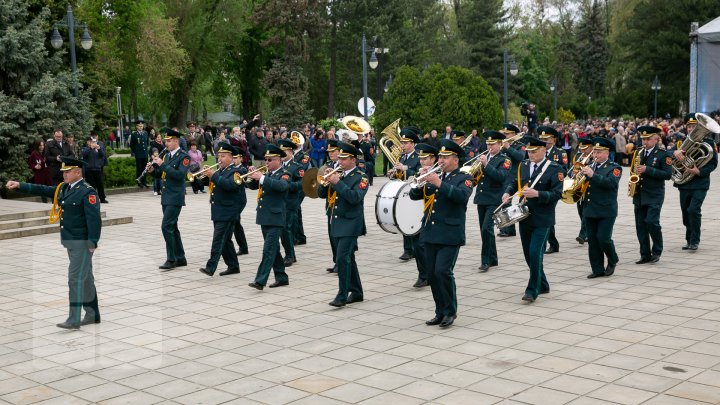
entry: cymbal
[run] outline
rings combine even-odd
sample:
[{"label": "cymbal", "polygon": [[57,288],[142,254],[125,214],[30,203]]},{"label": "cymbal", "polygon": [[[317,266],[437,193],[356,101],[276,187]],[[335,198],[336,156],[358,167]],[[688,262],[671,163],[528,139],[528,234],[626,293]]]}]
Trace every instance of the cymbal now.
[{"label": "cymbal", "polygon": [[301,183],[304,194],[308,197],[313,199],[318,198],[317,188],[318,184],[317,177],[319,172],[318,168],[310,168],[304,172],[303,179]]}]

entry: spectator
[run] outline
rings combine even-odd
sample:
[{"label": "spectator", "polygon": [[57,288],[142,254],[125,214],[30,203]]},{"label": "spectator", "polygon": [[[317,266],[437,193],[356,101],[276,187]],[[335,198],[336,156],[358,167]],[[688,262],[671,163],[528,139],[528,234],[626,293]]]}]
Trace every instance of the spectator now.
[{"label": "spectator", "polygon": [[[203,156],[202,152],[198,150],[197,143],[195,142],[190,142],[190,149],[188,152],[190,159],[190,163],[188,171],[193,173],[198,171],[202,169],[204,163]],[[191,184],[194,193],[197,194],[198,192],[205,193],[203,184],[201,180],[201,176],[195,176]]]},{"label": "spectator", "polygon": [[610,132],[615,143],[615,162],[622,166],[626,165],[625,164],[625,154],[627,146],[627,142],[623,134],[619,133],[616,128],[611,128]]},{"label": "spectator", "polygon": [[264,165],[265,146],[269,143],[264,136],[264,133],[262,129],[258,128],[255,133],[248,141],[249,151],[253,159],[253,167],[259,167]]},{"label": "spectator", "polygon": [[114,148],[116,147],[115,143],[116,139],[116,136],[114,131],[111,131],[109,135],[108,136],[109,147]]},{"label": "spectator", "polygon": [[101,203],[107,203],[102,175],[102,167],[104,166],[105,158],[105,151],[101,148],[96,139],[89,137],[86,142],[86,146],[81,150],[82,160],[86,163],[84,167],[84,179],[97,191]]},{"label": "spectator", "polygon": [[[51,186],[52,182],[48,166],[44,156],[45,142],[39,139],[34,142],[31,153],[28,160],[28,165],[33,174],[31,181],[30,183],[42,185]],[[41,200],[45,203],[48,202],[47,198],[43,196]]]},{"label": "spectator", "polygon": [[318,129],[315,134],[310,141],[311,145],[310,157],[312,166],[318,168],[324,164],[325,157],[327,145],[327,140],[323,136],[322,130]]},{"label": "spectator", "polygon": [[52,185],[56,185],[63,181],[62,173],[60,170],[61,165],[60,156],[72,156],[72,152],[71,148],[63,139],[63,132],[59,129],[54,132],[53,139],[49,140],[48,141],[45,146],[44,153],[45,161],[49,169]]},{"label": "spectator", "polygon": [[[242,162],[243,166],[247,167],[250,162],[250,156],[248,150],[248,144],[245,136],[242,132],[240,127],[234,127],[232,130],[232,134],[229,140],[230,144],[235,147],[239,150],[242,157]],[[224,138],[224,133],[221,133],[221,137]]]}]

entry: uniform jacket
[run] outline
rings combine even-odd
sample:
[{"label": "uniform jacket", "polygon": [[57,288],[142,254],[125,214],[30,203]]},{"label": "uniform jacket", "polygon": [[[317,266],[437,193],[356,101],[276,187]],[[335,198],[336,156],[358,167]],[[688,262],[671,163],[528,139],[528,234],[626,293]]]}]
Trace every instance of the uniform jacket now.
[{"label": "uniform jacket", "polygon": [[305,171],[309,169],[310,165],[310,159],[308,155],[304,152],[303,151],[299,151],[294,154],[293,161],[301,166],[301,168]]},{"label": "uniform jacket", "polygon": [[213,190],[210,194],[211,214],[212,221],[235,221],[238,215],[237,198],[239,186],[234,182],[234,174],[237,168],[232,164],[224,168],[218,169],[213,175],[210,180],[214,185]]},{"label": "uniform jacket", "polygon": [[503,148],[502,151],[510,158],[511,162],[511,167],[506,181],[512,181],[517,179],[513,179],[514,175],[517,173],[517,169],[520,163],[527,158],[526,145],[520,142],[516,142],[513,146],[509,146],[508,148]]},{"label": "uniform jacket", "polygon": [[[96,190],[83,180],[79,180],[71,189],[69,184],[63,183],[58,194],[58,204],[62,209],[62,214],[60,220],[61,238],[62,242],[73,240],[87,240],[89,248],[96,248],[99,242],[101,230],[100,203]],[[30,194],[53,198],[57,187],[25,183],[20,183],[19,191]]]},{"label": "uniform jacket", "polygon": [[511,167],[511,159],[501,151],[489,159],[488,163],[483,169],[483,173],[477,185],[475,194],[474,203],[480,205],[499,205],[506,186],[508,174]]},{"label": "uniform jacket", "polygon": [[546,157],[552,161],[559,164],[564,167],[566,167],[568,163],[568,158],[566,153],[561,149],[556,146],[554,146],[546,152]]},{"label": "uniform jacket", "polygon": [[304,195],[302,189],[302,180],[304,176],[304,170],[302,166],[291,159],[284,168],[290,175],[290,184],[287,196],[287,203],[286,208],[289,210],[297,210],[300,205],[300,198]]},{"label": "uniform jacket", "polygon": [[[330,217],[331,213],[331,208],[329,202],[326,198],[325,203],[326,216]],[[337,163],[330,160],[329,159],[326,163],[327,168],[332,169],[334,169],[337,165]],[[318,172],[318,175],[322,176],[325,173]]]},{"label": "uniform jacket", "polygon": [[710,173],[716,169],[718,164],[718,156],[716,144],[711,138],[705,138],[704,141],[711,145],[714,151],[712,159],[707,162],[704,166],[700,168],[700,174],[695,176],[689,181],[683,185],[674,184],[674,186],[681,190],[708,190],[710,186]]},{"label": "uniform jacket", "polygon": [[420,168],[420,161],[418,153],[414,151],[407,155],[404,154],[400,156],[399,162],[404,165],[408,167],[405,173],[405,179],[416,175]]},{"label": "uniform jacket", "polygon": [[[564,169],[557,163],[550,161],[549,165],[538,181],[532,187],[540,192],[538,198],[528,198],[524,204],[530,209],[530,216],[522,222],[529,222],[534,228],[549,228],[555,225],[555,211],[558,200],[561,198],[563,185],[564,173]],[[542,170],[540,169],[542,162],[531,178],[530,176],[531,160],[524,160],[519,167],[520,185],[523,187],[531,185]],[[509,182],[506,192],[512,196],[518,189],[517,172],[514,181]]]},{"label": "uniform jacket", "polygon": [[[247,204],[246,187],[244,183],[239,186],[235,195],[236,203],[236,207],[239,215],[241,214]],[[241,175],[247,174],[248,170],[243,166],[237,166],[233,164],[234,170]]]},{"label": "uniform jacket", "polygon": [[165,173],[162,191],[161,204],[173,206],[185,206],[185,188],[186,176],[190,163],[190,159],[186,152],[182,151],[181,149],[177,149],[174,156],[171,159],[171,153],[167,152],[163,159],[163,163],[153,171],[154,177],[162,178]]},{"label": "uniform jacket", "polygon": [[424,212],[421,238],[426,243],[455,246],[461,246],[465,244],[465,228],[467,204],[473,189],[473,182],[470,176],[456,169],[448,175],[449,177],[441,181],[441,185],[439,189],[429,183],[421,188],[411,189],[409,195],[412,200],[421,200],[428,196],[434,196],[434,203]]},{"label": "uniform jacket", "polygon": [[331,237],[340,237],[359,236],[364,234],[364,208],[363,201],[368,188],[369,181],[366,175],[356,167],[349,173],[341,177],[340,181],[334,185],[330,184],[326,187],[322,185],[318,185],[318,196],[326,199],[335,192],[335,201],[334,206],[330,208]]},{"label": "uniform jacket", "polygon": [[148,136],[147,132],[143,131],[133,131],[131,135],[130,148],[136,158],[148,158],[148,144],[149,146]]},{"label": "uniform jacket", "polygon": [[248,189],[257,190],[261,186],[263,190],[259,193],[256,211],[256,224],[263,226],[272,226],[285,227],[287,196],[290,186],[290,175],[282,166],[273,173],[265,174],[262,186],[258,181],[251,180],[247,185]]},{"label": "uniform jacket", "polygon": [[640,177],[639,183],[636,187],[636,192],[632,202],[637,205],[661,205],[664,201],[665,181],[670,179],[672,174],[672,157],[668,156],[666,152],[659,149],[656,145],[650,153],[650,156],[646,158],[644,149],[639,149],[637,153],[640,154],[640,164],[647,167],[646,171]]},{"label": "uniform jacket", "polygon": [[595,167],[593,177],[588,180],[588,184],[585,195],[582,201],[583,207],[583,216],[590,218],[608,218],[617,217],[618,211],[618,205],[617,200],[619,183],[622,173],[622,168],[616,163],[608,159],[602,164]]}]

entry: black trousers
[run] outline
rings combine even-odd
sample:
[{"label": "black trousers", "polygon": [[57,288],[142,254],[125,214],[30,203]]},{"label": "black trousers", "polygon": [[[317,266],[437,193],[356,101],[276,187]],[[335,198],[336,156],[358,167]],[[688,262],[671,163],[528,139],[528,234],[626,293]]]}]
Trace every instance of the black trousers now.
[{"label": "black trousers", "polygon": [[411,254],[413,254],[414,250],[413,245],[413,237],[403,236],[403,249],[404,253]]},{"label": "black trousers", "polygon": [[651,205],[635,205],[634,209],[635,217],[636,232],[640,247],[641,258],[649,259],[653,256],[661,256],[663,249],[663,243],[662,232],[660,224],[660,220],[661,204],[653,204]]},{"label": "black trousers", "polygon": [[331,230],[331,217],[327,215],[327,230],[330,242],[332,253],[333,263],[337,263],[337,243],[336,239],[331,236],[332,235]]},{"label": "black trousers", "polygon": [[261,229],[264,240],[262,259],[258,267],[255,282],[261,285],[266,285],[269,277],[270,271],[272,268],[276,282],[288,282],[288,276],[285,270],[284,262],[280,252],[280,244],[279,242],[281,234],[284,228],[281,226],[271,226],[261,225]]},{"label": "black trousers", "polygon": [[427,261],[428,282],[429,282],[435,304],[435,313],[437,317],[450,316],[456,316],[457,312],[457,305],[456,286],[454,276],[454,267],[460,250],[460,246],[454,245],[441,245],[429,243],[425,243],[425,257]]},{"label": "black trousers", "polygon": [[559,250],[559,243],[555,235],[555,226],[554,226],[549,229],[549,234],[547,239],[547,243],[549,247],[555,250]]},{"label": "black trousers", "polygon": [[605,259],[607,256],[607,261],[609,265],[616,265],[619,259],[617,255],[612,237],[614,223],[616,218],[611,216],[610,218],[585,218],[587,226],[588,244],[588,254],[592,272],[597,275],[603,275],[605,271]]},{"label": "black trousers", "polygon": [[294,247],[295,243],[295,234],[297,226],[297,209],[286,209],[286,224],[281,235],[281,241],[285,254],[285,258],[296,258]]},{"label": "black trousers", "polygon": [[550,228],[537,228],[528,224],[529,221],[520,221],[519,227],[521,242],[525,259],[530,271],[530,275],[528,283],[525,293],[535,298],[543,291],[549,290],[549,284],[545,275],[543,263],[544,255],[544,247],[547,240]]},{"label": "black trousers", "polygon": [[418,279],[423,280],[428,280],[427,265],[427,260],[425,256],[425,248],[424,244],[421,240],[419,232],[416,236],[412,236],[412,240],[416,264],[418,272]]},{"label": "black trousers", "polygon": [[231,239],[236,221],[213,221],[214,230],[211,248],[210,257],[206,264],[206,269],[212,274],[216,271],[221,255],[223,260],[228,267],[228,270],[239,270],[239,263]]},{"label": "black trousers", "polygon": [[296,220],[297,224],[295,234],[295,240],[296,244],[299,243],[306,243],[307,238],[304,231],[301,206],[305,196],[301,194],[300,200],[297,211],[297,215]]},{"label": "black trousers", "polygon": [[234,234],[236,241],[238,245],[238,250],[241,252],[248,252],[248,246],[246,236],[243,227],[241,223],[241,215],[237,215],[239,216],[235,222],[234,230]]},{"label": "black trousers", "polygon": [[182,206],[162,205],[163,217],[161,227],[166,246],[166,253],[167,261],[173,262],[185,259],[185,253],[180,233],[177,225]]},{"label": "black trousers", "polygon": [[701,190],[697,189],[693,190],[679,189],[680,202],[683,224],[686,228],[686,233],[685,238],[688,244],[694,244],[696,245],[700,243],[701,225],[701,209],[708,190]]},{"label": "black trousers", "polygon": [[498,258],[494,230],[493,213],[497,206],[498,205],[477,205],[478,217],[481,230],[481,238],[482,242],[481,251],[481,264],[496,265],[498,264]]},{"label": "black trousers", "polygon": [[357,247],[357,236],[342,237],[334,238],[336,240],[339,290],[335,299],[343,302],[347,300],[349,293],[362,297],[363,293],[362,285],[360,279],[359,272],[355,258],[355,251]]},{"label": "black trousers", "polygon": [[85,316],[92,319],[99,320],[100,316],[99,312],[96,288],[94,282],[92,259],[93,254],[88,250],[88,242],[84,240],[66,240],[62,242],[67,251],[69,260],[68,275],[69,299],[69,315],[67,321],[68,323],[77,324],[81,321],[81,309],[84,308],[86,312]]},{"label": "black trousers", "polygon": [[100,201],[106,201],[106,196],[104,188],[104,184],[102,176],[102,170],[92,170],[86,169],[84,174],[87,182],[97,191]]},{"label": "black trousers", "polygon": [[[140,176],[144,170],[147,165],[148,161],[148,158],[137,158],[136,156],[136,178]],[[144,185],[146,185],[146,178],[144,177],[139,181]]]},{"label": "black trousers", "polygon": [[577,203],[576,202],[577,209],[581,223],[581,227],[579,232],[578,237],[587,241],[588,237],[586,221],[583,215],[584,207],[582,201]]}]

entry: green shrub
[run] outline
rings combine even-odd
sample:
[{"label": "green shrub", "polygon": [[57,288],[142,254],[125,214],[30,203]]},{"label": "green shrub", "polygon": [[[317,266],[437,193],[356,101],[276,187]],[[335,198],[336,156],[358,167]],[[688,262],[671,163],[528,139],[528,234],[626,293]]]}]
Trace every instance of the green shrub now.
[{"label": "green shrub", "polygon": [[136,177],[135,172],[135,159],[130,157],[118,158],[108,159],[108,166],[106,166],[104,170],[105,176],[105,187],[110,188],[127,187],[136,185],[135,180]]}]

